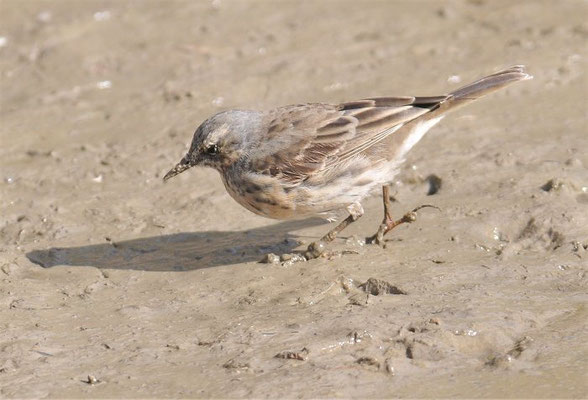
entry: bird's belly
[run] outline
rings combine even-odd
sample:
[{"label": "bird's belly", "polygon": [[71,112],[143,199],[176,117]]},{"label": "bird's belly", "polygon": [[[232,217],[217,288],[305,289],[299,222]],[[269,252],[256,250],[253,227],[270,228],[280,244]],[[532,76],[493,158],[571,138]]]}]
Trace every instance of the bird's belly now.
[{"label": "bird's belly", "polygon": [[265,217],[284,220],[300,218],[325,213],[329,214],[340,209],[343,209],[352,203],[361,201],[374,187],[379,187],[380,183],[378,179],[367,179],[364,174],[341,176],[334,179],[320,182],[306,182],[294,187],[287,188],[277,178],[265,175],[255,174],[222,174],[223,182],[229,194],[241,205],[252,212]]}]

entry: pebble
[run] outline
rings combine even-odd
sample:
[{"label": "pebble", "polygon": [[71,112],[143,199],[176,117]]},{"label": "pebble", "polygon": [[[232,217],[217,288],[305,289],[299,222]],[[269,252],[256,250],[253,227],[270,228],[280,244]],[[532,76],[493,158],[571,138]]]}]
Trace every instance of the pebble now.
[{"label": "pebble", "polygon": [[262,263],[269,264],[276,264],[280,262],[280,257],[277,255],[273,253],[267,253],[260,262]]}]

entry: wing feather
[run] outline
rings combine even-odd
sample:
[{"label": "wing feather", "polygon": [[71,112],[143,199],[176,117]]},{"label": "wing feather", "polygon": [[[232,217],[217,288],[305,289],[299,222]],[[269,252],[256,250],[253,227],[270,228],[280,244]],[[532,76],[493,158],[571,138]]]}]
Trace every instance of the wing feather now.
[{"label": "wing feather", "polygon": [[281,178],[284,183],[294,186],[299,184],[317,172],[325,173],[353,157],[360,154],[395,132],[408,122],[420,117],[435,109],[449,97],[447,96],[423,97],[378,97],[343,103],[339,105],[314,104],[287,106],[268,112],[266,116],[267,137],[263,138],[266,143],[276,143],[278,147],[264,146],[265,151],[257,150],[256,156],[252,158],[253,168],[257,171]]}]

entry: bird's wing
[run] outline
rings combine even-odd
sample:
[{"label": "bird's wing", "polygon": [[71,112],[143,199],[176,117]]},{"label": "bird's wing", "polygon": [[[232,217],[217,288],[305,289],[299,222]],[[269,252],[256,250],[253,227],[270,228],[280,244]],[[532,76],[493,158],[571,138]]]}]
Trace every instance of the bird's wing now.
[{"label": "bird's wing", "polygon": [[373,98],[352,102],[344,103],[340,106],[345,115],[356,118],[359,122],[356,129],[357,135],[346,143],[344,147],[335,159],[329,159],[328,164],[341,162],[364,151],[388,137],[404,125],[438,108],[449,96],[445,95],[430,97],[389,97]]},{"label": "bird's wing", "polygon": [[265,144],[254,151],[253,168],[257,171],[278,177],[286,184],[297,185],[314,173],[334,168],[352,157],[361,153],[392,134],[405,124],[437,108],[449,96],[435,97],[394,97],[372,98],[337,105],[317,104],[298,105],[282,107],[267,113],[265,134],[261,139]]}]

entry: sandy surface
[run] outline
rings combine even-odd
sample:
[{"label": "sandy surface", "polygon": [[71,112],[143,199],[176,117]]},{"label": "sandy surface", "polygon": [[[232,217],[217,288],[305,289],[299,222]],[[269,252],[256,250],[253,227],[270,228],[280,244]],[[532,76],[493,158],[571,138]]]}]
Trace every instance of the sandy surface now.
[{"label": "sandy surface", "polygon": [[[5,1],[0,2],[0,142],[0,398],[33,397],[587,397],[587,380],[588,150],[586,53],[588,4],[584,1],[318,2],[176,2]],[[442,208],[422,210],[416,223],[398,228],[390,237],[386,247],[362,246],[357,239],[373,233],[382,217],[380,199],[366,201],[366,215],[343,234],[334,247],[358,253],[297,264],[258,264],[264,253],[280,253],[317,239],[331,227],[321,220],[278,222],[257,217],[236,204],[226,193],[215,171],[195,168],[164,185],[160,177],[183,155],[195,127],[206,117],[225,108],[262,108],[309,101],[341,101],[379,95],[436,95],[502,67],[524,62],[536,79],[510,87],[448,117],[416,146],[394,186],[394,211],[399,215],[425,202]],[[372,277],[407,294],[367,293],[358,286]],[[428,197],[425,178],[432,173],[443,179],[439,193]]]}]

